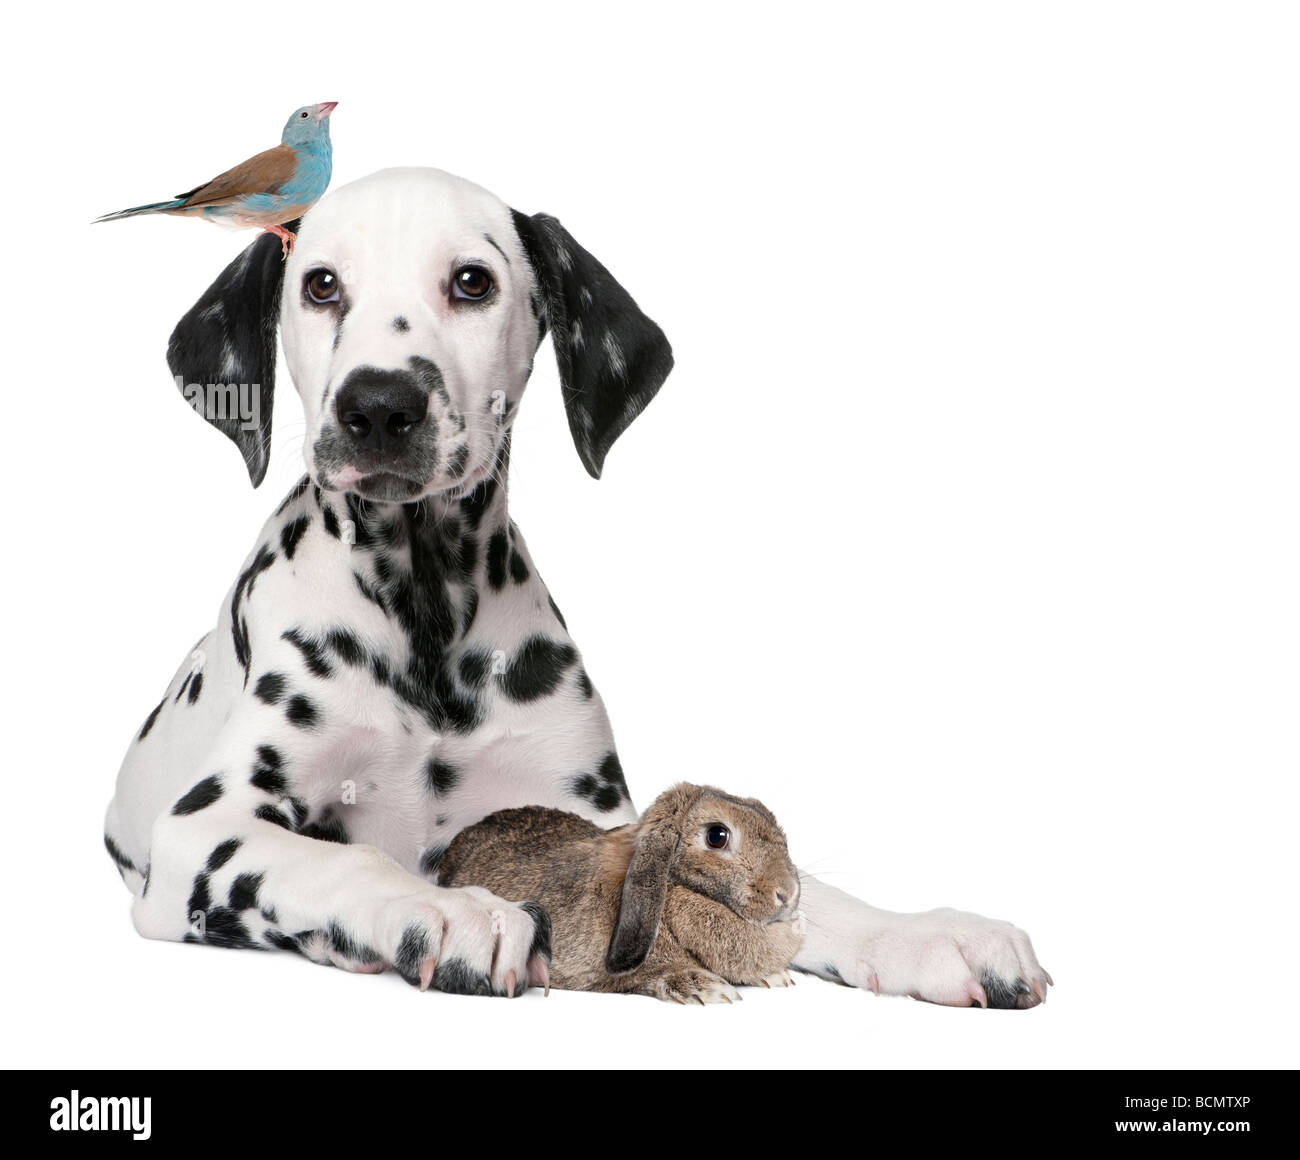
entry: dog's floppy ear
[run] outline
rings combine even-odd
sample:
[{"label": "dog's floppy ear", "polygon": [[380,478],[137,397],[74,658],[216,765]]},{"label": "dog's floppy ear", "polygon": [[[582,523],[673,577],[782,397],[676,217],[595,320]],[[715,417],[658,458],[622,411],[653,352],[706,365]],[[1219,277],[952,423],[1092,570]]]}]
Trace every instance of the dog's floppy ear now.
[{"label": "dog's floppy ear", "polygon": [[667,898],[671,870],[676,859],[682,838],[682,829],[687,813],[703,792],[697,787],[682,783],[660,796],[646,812],[637,826],[637,839],[625,877],[618,918],[606,956],[606,967],[611,973],[619,974],[634,970],[645,961],[658,934]]},{"label": "dog's floppy ear", "polygon": [[[279,239],[267,233],[252,243],[226,268],[175,327],[168,344],[167,361],[181,391],[199,412],[239,447],[254,488],[263,481],[269,463],[276,360],[276,336],[285,264]],[[296,220],[285,227],[296,233]]]},{"label": "dog's floppy ear", "polygon": [[656,394],[674,364],[670,345],[660,328],[639,309],[633,299],[597,259],[580,246],[556,218],[543,214],[528,216],[512,211],[516,228],[542,295],[543,322],[550,325],[571,433],[582,461],[591,476],[599,479],[607,450]]}]

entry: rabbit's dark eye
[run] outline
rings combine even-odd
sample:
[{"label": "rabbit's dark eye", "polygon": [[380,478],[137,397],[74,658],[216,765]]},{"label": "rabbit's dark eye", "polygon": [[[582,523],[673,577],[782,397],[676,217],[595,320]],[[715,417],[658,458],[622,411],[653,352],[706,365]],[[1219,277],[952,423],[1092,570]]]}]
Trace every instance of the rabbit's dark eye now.
[{"label": "rabbit's dark eye", "polygon": [[715,849],[723,849],[729,844],[730,832],[726,826],[719,824],[712,824],[706,831],[706,842],[709,847]]}]

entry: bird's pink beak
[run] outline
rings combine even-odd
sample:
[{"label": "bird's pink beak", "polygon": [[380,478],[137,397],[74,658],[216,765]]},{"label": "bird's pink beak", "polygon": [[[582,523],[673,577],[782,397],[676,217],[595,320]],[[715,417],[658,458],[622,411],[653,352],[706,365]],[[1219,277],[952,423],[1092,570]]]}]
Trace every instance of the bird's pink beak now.
[{"label": "bird's pink beak", "polygon": [[318,121],[323,120],[328,117],[337,106],[337,101],[319,103],[316,110],[316,117]]}]

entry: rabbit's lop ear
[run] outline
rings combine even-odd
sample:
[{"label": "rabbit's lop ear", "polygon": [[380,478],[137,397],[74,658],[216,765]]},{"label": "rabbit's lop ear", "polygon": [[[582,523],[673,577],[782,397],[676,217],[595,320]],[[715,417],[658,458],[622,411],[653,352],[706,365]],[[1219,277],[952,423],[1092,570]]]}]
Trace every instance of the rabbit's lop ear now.
[{"label": "rabbit's lop ear", "polygon": [[680,784],[659,797],[646,812],[638,826],[638,836],[625,878],[619,915],[606,957],[606,967],[613,974],[628,973],[643,964],[657,936],[667,897],[670,870],[679,850],[685,818],[701,794],[698,787]]}]

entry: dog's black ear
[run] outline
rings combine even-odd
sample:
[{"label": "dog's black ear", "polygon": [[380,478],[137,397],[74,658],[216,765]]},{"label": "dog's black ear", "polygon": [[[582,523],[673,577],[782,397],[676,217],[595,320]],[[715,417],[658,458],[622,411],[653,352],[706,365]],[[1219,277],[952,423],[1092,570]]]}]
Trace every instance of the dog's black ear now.
[{"label": "dog's black ear", "polygon": [[599,478],[607,450],[656,394],[674,364],[670,345],[661,329],[640,310],[633,299],[597,259],[580,246],[556,218],[543,214],[528,216],[513,211],[514,223],[542,294],[543,323],[550,325],[571,433],[582,461],[592,477]]},{"label": "dog's black ear", "polygon": [[[279,239],[266,233],[251,244],[221,274],[178,323],[170,338],[166,359],[180,389],[192,406],[236,444],[244,458],[253,487],[263,482],[269,463],[276,360],[276,336],[285,265]],[[297,220],[285,227],[296,233]]]}]

